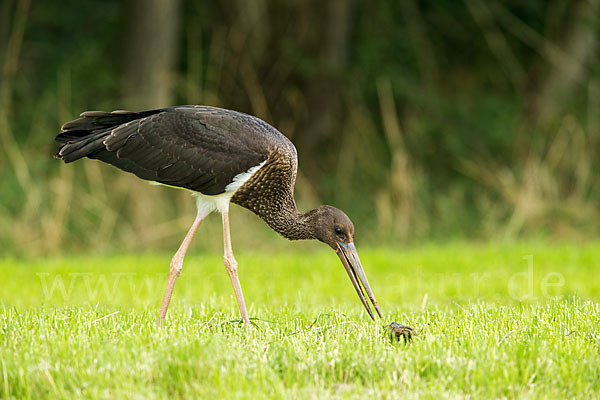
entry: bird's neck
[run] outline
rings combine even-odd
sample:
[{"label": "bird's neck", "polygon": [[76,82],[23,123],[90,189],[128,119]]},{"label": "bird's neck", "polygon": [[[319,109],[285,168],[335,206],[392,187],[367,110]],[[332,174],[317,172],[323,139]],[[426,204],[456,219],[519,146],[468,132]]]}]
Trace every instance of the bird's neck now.
[{"label": "bird's neck", "polygon": [[316,239],[315,230],[315,225],[314,221],[315,217],[315,210],[312,210],[306,213],[299,213],[294,203],[293,207],[283,209],[269,217],[261,216],[270,227],[284,237],[291,240]]}]

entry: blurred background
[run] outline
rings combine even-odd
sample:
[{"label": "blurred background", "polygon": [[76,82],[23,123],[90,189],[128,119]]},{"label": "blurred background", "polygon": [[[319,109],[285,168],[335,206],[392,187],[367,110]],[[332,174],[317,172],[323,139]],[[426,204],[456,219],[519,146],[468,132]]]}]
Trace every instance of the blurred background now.
[{"label": "blurred background", "polygon": [[[354,221],[360,244],[394,246],[426,241],[539,239],[578,241],[600,234],[600,156],[600,64],[599,33],[600,0],[461,1],[257,0],[192,1],[188,0],[1,0],[0,11],[0,254],[26,255],[175,249],[193,220],[196,206],[189,193],[149,184],[98,161],[84,160],[67,166],[52,158],[58,146],[52,141],[62,124],[86,110],[147,109],[180,104],[207,104],[254,114],[276,127],[298,146],[300,172],[295,192],[301,211],[326,203],[344,209]],[[252,214],[235,206],[232,217],[235,248],[289,247]],[[221,249],[220,219],[212,217],[202,227],[195,247]]]}]

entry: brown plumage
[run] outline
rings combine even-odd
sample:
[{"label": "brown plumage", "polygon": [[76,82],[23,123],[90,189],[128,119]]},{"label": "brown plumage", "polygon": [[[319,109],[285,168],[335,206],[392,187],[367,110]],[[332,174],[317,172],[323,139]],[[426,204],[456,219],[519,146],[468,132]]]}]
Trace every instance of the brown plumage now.
[{"label": "brown plumage", "polygon": [[362,291],[361,283],[380,317],[380,312],[361,265],[354,244],[354,226],[346,214],[334,207],[322,206],[303,214],[297,210],[293,195],[297,169],[297,156],[295,147],[284,135],[262,120],[242,113],[208,106],[179,106],[140,112],[84,112],[80,118],[65,124],[56,139],[61,145],[56,156],[68,163],[84,157],[101,160],[146,180],[191,190],[197,195],[198,215],[181,247],[172,260],[168,284],[158,323],[164,319],[175,281],[181,271],[185,252],[201,221],[212,211],[218,210],[223,216],[226,267],[232,281],[242,316],[249,327],[249,322],[237,274],[237,264],[233,256],[229,235],[228,204],[232,202],[250,210],[260,217],[273,229],[288,239],[318,239],[333,248],[340,258],[363,304],[373,319],[375,319]]}]

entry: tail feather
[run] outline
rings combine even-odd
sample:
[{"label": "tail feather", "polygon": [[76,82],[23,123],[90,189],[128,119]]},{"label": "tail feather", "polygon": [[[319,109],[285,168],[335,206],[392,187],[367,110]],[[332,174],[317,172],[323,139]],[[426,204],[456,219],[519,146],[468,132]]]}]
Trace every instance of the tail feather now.
[{"label": "tail feather", "polygon": [[68,141],[60,147],[55,157],[61,159],[66,163],[68,163],[84,157],[93,155],[99,151],[105,150],[103,142],[106,136],[110,134],[110,130],[108,130],[82,137],[76,141]]},{"label": "tail feather", "polygon": [[66,163],[71,162],[84,157],[90,157],[97,156],[99,152],[106,151],[106,148],[103,142],[113,129],[123,124],[154,114],[161,112],[161,110],[153,110],[141,112],[131,112],[118,110],[111,112],[89,111],[82,113],[78,119],[65,123],[61,128],[61,133],[55,137],[55,141],[62,144],[59,149],[55,157],[61,159]]}]

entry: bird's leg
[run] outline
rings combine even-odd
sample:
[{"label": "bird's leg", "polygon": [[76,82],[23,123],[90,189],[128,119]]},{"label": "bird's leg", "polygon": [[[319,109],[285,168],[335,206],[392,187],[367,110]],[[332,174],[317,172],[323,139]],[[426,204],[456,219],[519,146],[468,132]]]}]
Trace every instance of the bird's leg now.
[{"label": "bird's leg", "polygon": [[177,252],[176,252],[171,261],[170,266],[169,275],[165,292],[157,323],[159,327],[164,320],[170,301],[175,283],[181,272],[185,255],[193,238],[199,227],[204,217],[199,214],[198,213],[194,221],[194,222],[187,233]]},{"label": "bird's leg", "polygon": [[232,283],[242,318],[247,328],[250,330],[252,329],[249,320],[237,271],[237,262],[234,257],[232,250],[231,243],[229,221],[228,212],[228,208],[222,211],[222,215],[224,244],[224,263],[229,276]]}]

